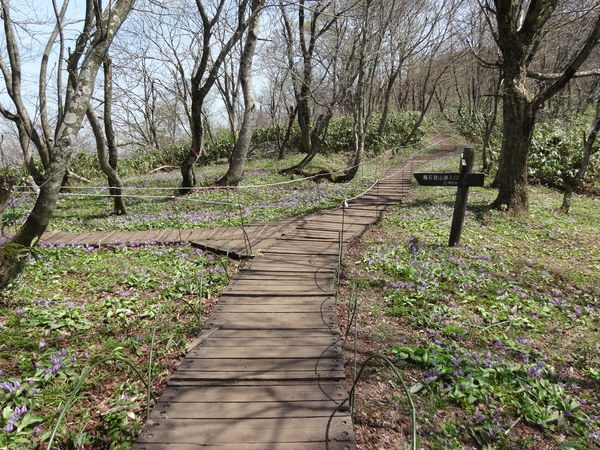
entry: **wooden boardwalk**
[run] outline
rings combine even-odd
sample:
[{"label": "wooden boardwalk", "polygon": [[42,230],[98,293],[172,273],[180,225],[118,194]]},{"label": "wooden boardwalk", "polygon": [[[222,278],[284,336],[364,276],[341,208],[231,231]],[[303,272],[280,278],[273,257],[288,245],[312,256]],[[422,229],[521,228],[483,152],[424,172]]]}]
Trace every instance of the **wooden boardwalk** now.
[{"label": "wooden boardwalk", "polygon": [[123,244],[124,245],[167,244],[190,243],[195,246],[217,253],[227,254],[233,258],[248,258],[253,256],[274,243],[277,238],[287,230],[295,225],[298,219],[293,218],[272,222],[251,223],[241,227],[225,227],[171,230],[153,230],[133,232],[125,231],[95,232],[83,232],[49,231],[42,236],[41,242],[46,244],[63,245],[87,245],[94,246]]},{"label": "wooden boardwalk", "polygon": [[77,233],[49,232],[42,237],[46,243],[97,245],[189,242],[196,246],[237,257],[254,257],[231,282],[209,317],[203,331],[169,382],[133,447],[138,450],[211,448],[239,450],[296,449],[355,449],[335,303],[335,277],[342,251],[370,225],[376,223],[386,209],[401,202],[409,191],[412,173],[417,167],[447,151],[440,150],[391,169],[384,179],[363,196],[349,202],[348,207],[305,217],[233,228],[136,232]]},{"label": "wooden boardwalk", "polygon": [[208,448],[233,449],[355,449],[335,303],[335,280],[340,254],[340,238],[344,248],[371,224],[377,222],[385,209],[400,202],[409,190],[413,170],[436,155],[431,154],[390,170],[388,178],[380,182],[372,191],[350,203],[348,207],[287,222],[280,236],[267,245],[261,245],[260,255],[251,260],[232,281],[209,317],[196,346],[191,349],[173,376],[150,416],[134,447],[139,450]]}]

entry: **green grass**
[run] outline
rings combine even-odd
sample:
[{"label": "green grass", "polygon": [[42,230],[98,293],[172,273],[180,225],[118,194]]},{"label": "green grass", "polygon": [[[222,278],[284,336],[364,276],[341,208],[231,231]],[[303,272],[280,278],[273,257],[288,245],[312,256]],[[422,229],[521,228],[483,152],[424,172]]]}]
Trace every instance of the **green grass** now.
[{"label": "green grass", "polygon": [[[599,404],[600,336],[598,332],[600,320],[600,242],[598,238],[600,218],[600,199],[576,197],[571,215],[565,216],[558,211],[562,197],[559,192],[536,186],[530,188],[531,209],[528,217],[517,220],[487,207],[494,198],[494,190],[472,188],[460,248],[447,248],[447,244],[455,194],[455,189],[416,187],[414,199],[398,208],[383,221],[376,240],[368,242],[362,255],[348,263],[350,288],[361,301],[363,324],[379,343],[379,351],[393,356],[396,362],[412,380],[420,418],[420,444],[428,448],[461,448],[468,446],[502,448],[550,448],[572,441],[572,448],[593,448],[600,440]],[[452,165],[454,158],[435,164],[434,171]],[[359,279],[361,287],[355,287],[354,279]],[[365,292],[367,283],[374,289]]]},{"label": "green grass", "polygon": [[[95,188],[88,185],[74,186],[62,195],[48,229],[71,231],[99,231],[122,230],[132,231],[156,229],[181,229],[220,226],[237,226],[243,222],[268,221],[302,215],[337,206],[345,199],[365,190],[393,163],[408,157],[408,149],[403,153],[391,153],[364,165],[352,182],[340,184],[302,180],[300,176],[280,176],[277,171],[299,162],[301,155],[291,156],[282,161],[259,159],[248,162],[240,189],[214,189],[208,187],[228,170],[226,165],[213,165],[197,168],[198,189],[190,195],[182,196],[175,195],[182,180],[179,171],[175,171],[132,178],[124,180],[128,214],[124,216],[112,216],[112,199],[106,195],[106,189],[101,187]],[[33,204],[34,197],[29,193],[23,192],[13,197],[4,211],[2,221],[6,229],[14,229],[23,223]],[[334,170],[345,168],[348,163],[348,155],[339,154],[317,156],[306,172],[317,172],[323,168]],[[105,185],[105,180],[98,180],[94,184]]]},{"label": "green grass", "polygon": [[[597,412],[600,405],[599,317],[600,245],[597,237],[600,220],[600,200],[576,196],[570,216],[559,214],[560,193],[532,186],[530,216],[519,221],[487,208],[495,191],[472,188],[460,248],[446,248],[455,190],[450,188],[415,188],[415,198],[392,211],[355,261],[348,261],[350,297],[360,300],[359,318],[369,336],[369,351],[378,350],[392,357],[411,382],[419,414],[419,444],[429,448],[493,447],[526,448],[554,447],[572,441],[574,448],[592,448],[600,438]],[[56,444],[63,448],[120,446],[132,441],[144,423],[148,396],[144,383],[119,357],[138,367],[145,378],[149,370],[153,392],[160,392],[190,339],[196,336],[208,308],[228,280],[221,259],[190,248],[142,246],[138,248],[39,248],[15,283],[0,293],[0,447],[31,448],[48,439],[55,425],[58,429]],[[131,194],[156,196],[160,198],[129,197],[127,218],[110,216],[110,199],[99,197],[63,196],[52,224],[52,229],[85,230],[187,228],[283,218],[334,206],[370,185],[395,159],[368,166],[354,182],[341,185],[307,182],[240,190],[200,191],[184,199],[172,197],[180,181],[177,173],[128,180]],[[295,161],[287,159],[278,166],[268,161],[253,161],[242,184],[255,185],[291,180],[275,173]],[[4,212],[3,222],[11,229],[21,223],[31,203],[21,195]],[[113,357],[92,371],[60,424],[57,419],[81,375],[95,363]],[[392,396],[370,406],[365,414],[374,416],[383,408],[403,408],[402,400]],[[215,179],[226,170],[225,166],[209,166],[198,171],[204,183]],[[456,155],[426,167],[424,171],[455,170]],[[347,158],[333,159],[329,156],[316,161],[314,167],[343,167]],[[375,399],[379,385],[366,393]],[[375,434],[392,428],[383,424]],[[156,355],[150,363],[151,347]]]},{"label": "green grass", "polygon": [[[202,325],[205,306],[213,302],[229,279],[222,261],[213,255],[187,247],[141,246],[137,248],[115,247],[98,249],[87,247],[55,248],[38,248],[20,277],[0,293],[0,369],[0,448],[33,448],[42,442],[47,442],[54,427],[58,426],[57,444],[64,448],[84,446],[98,448],[125,443],[135,438],[146,418],[147,391],[144,383],[130,367],[117,359],[127,360],[137,368],[145,379],[150,371],[152,389],[159,392],[190,340],[196,336]],[[65,420],[58,424],[57,418],[80,376],[95,363],[108,357],[116,358],[94,369],[67,410]],[[151,369],[149,356],[152,349],[154,353]]]}]

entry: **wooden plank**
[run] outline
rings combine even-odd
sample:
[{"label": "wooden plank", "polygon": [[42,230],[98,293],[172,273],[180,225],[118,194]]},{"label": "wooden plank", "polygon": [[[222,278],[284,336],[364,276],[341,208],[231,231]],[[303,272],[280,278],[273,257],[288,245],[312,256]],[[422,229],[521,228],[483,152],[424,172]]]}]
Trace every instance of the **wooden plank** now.
[{"label": "wooden plank", "polygon": [[266,294],[250,293],[238,292],[234,290],[226,290],[221,294],[220,299],[224,302],[234,302],[240,304],[264,304],[283,305],[306,304],[320,305],[324,302],[333,297],[333,294],[319,292],[321,293],[310,295],[277,294],[270,293]]},{"label": "wooden plank", "polygon": [[[335,273],[337,265],[338,257],[337,255],[324,255],[332,259],[329,264],[318,264],[317,262],[309,263],[290,263],[292,262],[268,263],[262,261],[262,257],[258,260],[247,263],[246,267],[259,270],[262,270],[274,267],[274,264],[277,264],[276,269],[280,273],[284,274],[288,273],[292,274],[297,273],[303,273],[312,274],[318,272],[328,272]],[[281,256],[281,254],[274,253],[264,256]]]},{"label": "wooden plank", "polygon": [[331,401],[341,404],[347,397],[348,393],[343,383],[337,382],[324,382],[317,385],[313,382],[285,383],[230,383],[216,384],[199,387],[194,385],[168,386],[160,397],[160,401],[191,402],[270,402],[274,401],[303,403],[309,401]]},{"label": "wooden plank", "polygon": [[226,338],[229,337],[248,337],[252,338],[259,337],[285,339],[303,337],[328,337],[332,339],[339,339],[339,333],[321,327],[321,328],[310,329],[302,328],[296,329],[292,328],[286,329],[244,329],[236,330],[220,329],[217,331],[219,336]]},{"label": "wooden plank", "polygon": [[114,232],[98,232],[96,236],[96,240],[94,245],[99,245],[103,244],[103,242],[107,241],[107,237],[109,237]]},{"label": "wooden plank", "polygon": [[294,234],[281,236],[278,240],[291,241],[321,240],[325,242],[330,242],[339,243],[340,237],[347,243],[353,238],[349,233],[342,234],[337,230],[309,229],[299,229],[294,231]]},{"label": "wooden plank", "polygon": [[[53,240],[55,236],[56,236],[63,231],[58,230],[59,231],[55,230],[51,231],[45,231],[42,236],[40,240],[49,242]],[[10,238],[14,237],[14,233],[7,233],[3,236]]]},{"label": "wooden plank", "polygon": [[322,272],[314,269],[314,274],[308,274],[304,272],[300,272],[296,274],[282,275],[277,266],[264,269],[249,269],[245,267],[238,272],[237,277],[242,277],[246,279],[280,279],[284,276],[302,280],[305,279],[312,279],[315,275],[319,277],[331,277],[333,276],[330,271]]},{"label": "wooden plank", "polygon": [[326,304],[322,305],[315,302],[295,304],[278,304],[263,302],[265,303],[251,303],[247,302],[242,304],[232,303],[226,304],[220,304],[215,310],[219,312],[234,313],[279,313],[302,312],[313,312],[316,310],[333,311],[334,306],[331,304]]},{"label": "wooden plank", "polygon": [[202,381],[207,383],[214,382],[241,381],[303,381],[312,380],[316,381],[323,380],[338,380],[340,381],[345,379],[345,370],[328,370],[320,369],[316,371],[301,371],[293,369],[279,372],[266,370],[246,371],[204,371],[200,370],[196,371],[178,371],[172,378],[174,382]]},{"label": "wooden plank", "polygon": [[324,348],[317,346],[298,346],[290,347],[286,345],[278,346],[262,346],[242,347],[233,348],[227,347],[208,347],[198,346],[191,350],[188,354],[190,358],[219,358],[236,359],[249,357],[262,359],[269,358],[336,358],[341,356],[341,347],[336,345],[330,346]]},{"label": "wooden plank", "polygon": [[[344,225],[342,230],[342,220],[338,220],[334,221],[322,221],[324,222],[315,221],[307,222],[306,229],[316,230],[320,230],[336,232],[343,232],[347,234],[363,232],[361,231],[365,229],[365,226],[360,224],[356,224],[348,221],[344,221]],[[297,229],[305,229],[300,227]]]},{"label": "wooden plank", "polygon": [[[157,232],[156,230],[147,230],[149,231],[139,232],[139,234],[137,240],[140,244],[150,243],[152,242],[156,242],[156,238]],[[118,236],[116,233],[111,236],[111,240],[117,239],[118,241]]]},{"label": "wooden plank", "polygon": [[[209,444],[177,443],[168,443],[168,450],[196,450],[200,449],[207,450],[213,449],[218,450],[297,450],[300,448],[303,450],[352,450],[356,448],[354,441],[325,442],[316,441],[314,442],[305,442],[281,443],[283,442],[250,444],[249,443],[217,444],[213,445]],[[165,450],[165,443],[145,443],[143,444],[134,444],[133,449],[140,450]]]},{"label": "wooden plank", "polygon": [[166,243],[176,243],[183,242],[181,230],[168,230],[168,231],[163,237],[163,242]]},{"label": "wooden plank", "polygon": [[[258,287],[263,288],[267,287],[282,288],[288,288],[292,287],[300,290],[316,286],[321,287],[327,287],[333,283],[334,279],[333,273],[328,276],[324,276],[319,273],[315,273],[313,277],[307,277],[301,278],[295,273],[280,275],[279,279],[275,277],[255,278],[237,278],[231,281],[229,286],[233,289],[240,287]],[[310,276],[310,273],[305,274]]]},{"label": "wooden plank", "polygon": [[[250,282],[273,283],[280,283],[284,284],[295,283],[300,284],[314,282],[324,283],[334,280],[335,274],[331,271],[322,271],[317,268],[313,267],[312,272],[300,271],[296,273],[283,273],[279,270],[271,270],[267,268],[261,269],[249,269],[245,268],[240,271],[232,282]],[[278,269],[277,266],[272,269]]]},{"label": "wooden plank", "polygon": [[271,286],[239,286],[234,290],[228,291],[230,295],[253,296],[261,297],[269,295],[304,296],[332,295],[334,292],[334,286],[310,286],[298,287],[290,285],[288,286],[281,286],[274,284]]},{"label": "wooden plank", "polygon": [[179,367],[177,372],[182,371],[221,371],[244,372],[252,371],[279,372],[290,370],[314,372],[319,369],[326,370],[343,370],[343,361],[339,358],[328,358],[324,359],[304,358],[240,358],[236,359],[220,358],[186,358]]},{"label": "wooden plank", "polygon": [[238,305],[270,305],[274,306],[301,305],[320,305],[329,304],[327,300],[333,296],[333,293],[320,292],[313,295],[296,295],[288,293],[284,295],[270,292],[266,294],[261,294],[257,292],[237,292],[233,290],[227,290],[222,293],[218,304],[229,305],[227,304]]},{"label": "wooden plank", "polygon": [[287,338],[284,340],[278,337],[225,337],[217,333],[206,339],[201,343],[205,347],[260,347],[273,346],[275,347],[284,345],[291,346],[318,346],[324,348],[328,346],[340,344],[340,339],[332,336],[299,336],[295,338]]},{"label": "wooden plank", "polygon": [[338,255],[338,250],[337,245],[329,248],[323,248],[319,250],[299,247],[278,245],[273,245],[263,251],[264,254],[273,254],[296,255],[314,255],[315,253],[318,255]]},{"label": "wooden plank", "polygon": [[182,418],[177,420],[159,419],[150,419],[147,424],[147,431],[142,432],[138,439],[138,443],[142,444],[147,441],[168,443],[172,442],[216,444],[251,443],[259,444],[266,443],[293,443],[339,441],[351,441],[351,421],[349,416],[335,417],[324,421],[321,417],[304,417],[287,420],[283,418],[248,418],[244,420],[230,419],[188,419]]},{"label": "wooden plank", "polygon": [[308,317],[301,322],[295,317],[300,314],[290,314],[280,315],[275,319],[262,318],[257,322],[258,313],[251,318],[249,314],[241,315],[237,321],[232,318],[222,317],[208,318],[206,326],[216,326],[218,325],[231,330],[268,328],[277,329],[295,328],[299,329],[303,328],[308,329],[320,328],[334,330],[337,328],[337,318],[329,317],[325,317],[318,314],[311,315],[306,314]]},{"label": "wooden plank", "polygon": [[63,238],[63,242],[70,245],[81,245],[82,243],[80,239],[80,237],[82,233],[74,232],[75,233],[71,233]]},{"label": "wooden plank", "polygon": [[[300,404],[284,402],[236,402],[234,407],[228,403],[207,403],[197,402],[191,403],[169,402],[158,402],[150,418],[154,420],[159,419],[208,419],[212,418],[219,419],[244,419],[248,417],[259,418],[286,418],[309,417],[330,417],[335,411],[336,405],[329,401],[308,401]],[[348,412],[345,404],[338,413],[342,415]]]},{"label": "wooden plank", "polygon": [[313,263],[305,262],[306,263],[293,262],[289,262],[285,260],[280,260],[280,262],[268,262],[264,261],[264,257],[280,256],[280,254],[275,253],[263,256],[259,259],[247,263],[246,268],[250,269],[265,270],[267,269],[282,273],[307,273],[311,274],[317,272],[331,272],[336,273],[337,259],[339,258],[329,255],[327,256],[332,259],[331,264],[322,264],[317,266]]},{"label": "wooden plank", "polygon": [[45,241],[52,243],[61,243],[65,242],[69,239],[71,238],[72,233],[65,231],[58,231],[53,234],[54,235],[47,237],[49,238],[44,238]]},{"label": "wooden plank", "polygon": [[[123,244],[125,244],[129,242],[132,232],[126,231],[121,231],[113,233],[113,239],[118,241]],[[96,239],[96,236],[94,236],[94,239]]]},{"label": "wooden plank", "polygon": [[[127,242],[131,244],[138,244],[143,242],[143,239],[147,232],[141,231],[137,231],[135,232],[131,232],[128,238],[127,237]],[[98,242],[101,243],[108,240],[109,236],[106,234],[98,237]]]}]

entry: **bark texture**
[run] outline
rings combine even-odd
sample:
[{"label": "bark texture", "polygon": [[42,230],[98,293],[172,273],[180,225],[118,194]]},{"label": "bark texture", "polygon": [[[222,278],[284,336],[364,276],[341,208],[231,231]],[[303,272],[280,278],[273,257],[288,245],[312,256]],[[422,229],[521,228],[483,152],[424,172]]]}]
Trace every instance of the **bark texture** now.
[{"label": "bark texture", "polygon": [[537,113],[544,103],[565,87],[569,80],[575,76],[577,71],[586,60],[597,43],[600,36],[600,15],[596,18],[589,33],[580,48],[576,50],[572,57],[560,74],[553,78],[551,83],[538,92],[526,82],[531,66],[544,34],[544,28],[556,9],[559,0],[532,0],[528,2],[517,0],[494,0],[494,6],[488,4],[484,12],[494,14],[497,25],[495,39],[502,53],[503,93],[503,129],[504,133],[498,170],[493,186],[498,187],[498,195],[491,206],[498,209],[507,209],[518,216],[528,212],[527,162]]},{"label": "bark texture", "polygon": [[182,177],[182,183],[179,191],[180,195],[188,194],[196,184],[196,179],[193,167],[201,157],[206,157],[204,146],[204,134],[203,111],[204,103],[218,76],[225,59],[235,44],[239,42],[249,24],[252,20],[257,11],[247,12],[249,0],[242,0],[238,6],[238,19],[234,30],[227,40],[223,42],[219,51],[215,52],[213,40],[216,26],[219,22],[226,0],[219,0],[215,15],[211,18],[201,1],[196,2],[202,23],[201,39],[202,43],[200,54],[196,57],[197,63],[191,78],[191,102],[190,125],[192,137],[190,150],[180,165]]},{"label": "bark texture", "polygon": [[246,41],[244,47],[240,63],[239,75],[241,87],[243,92],[245,106],[243,120],[230,160],[229,168],[227,172],[221,179],[217,181],[216,185],[233,186],[238,185],[242,178],[243,172],[255,125],[256,107],[255,97],[252,84],[252,64],[256,49],[256,44],[258,39],[259,23],[259,16],[258,12],[263,6],[265,0],[254,0],[252,4],[252,10],[256,11],[248,28]]},{"label": "bark texture", "polygon": [[[56,140],[49,154],[49,161],[36,203],[23,226],[19,229],[11,241],[0,248],[0,286],[4,285],[19,268],[24,259],[46,229],[56,206],[62,181],[67,171],[67,165],[72,152],[72,147],[89,105],[98,71],[118,30],[134,5],[135,0],[118,0],[108,11],[97,11],[92,2],[88,2],[83,30],[76,41],[75,46],[67,62],[69,77],[64,105],[64,114],[57,124],[55,134]],[[6,29],[6,15],[9,8],[6,1],[2,0],[2,5]]]}]

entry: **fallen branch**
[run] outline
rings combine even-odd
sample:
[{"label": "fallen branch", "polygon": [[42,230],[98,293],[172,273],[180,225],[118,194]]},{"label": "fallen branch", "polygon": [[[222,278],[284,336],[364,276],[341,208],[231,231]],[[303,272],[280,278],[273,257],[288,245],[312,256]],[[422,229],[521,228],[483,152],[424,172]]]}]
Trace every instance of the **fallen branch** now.
[{"label": "fallen branch", "polygon": [[176,166],[164,165],[150,171],[149,174],[152,174],[160,171],[166,169],[173,169],[178,167]]},{"label": "fallen branch", "polygon": [[92,181],[75,173],[68,169],[66,174],[67,178],[72,178],[79,181],[83,183],[90,184],[91,182]]}]

